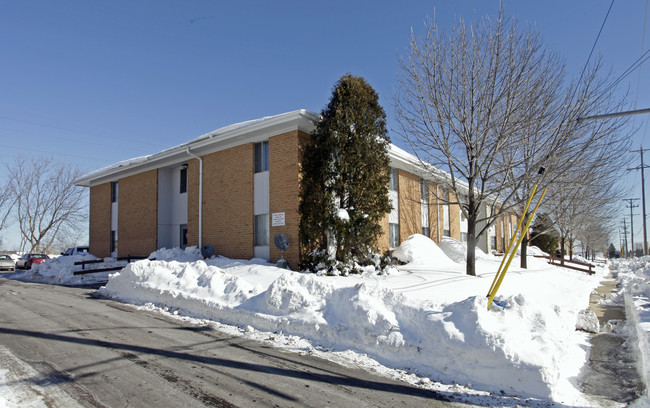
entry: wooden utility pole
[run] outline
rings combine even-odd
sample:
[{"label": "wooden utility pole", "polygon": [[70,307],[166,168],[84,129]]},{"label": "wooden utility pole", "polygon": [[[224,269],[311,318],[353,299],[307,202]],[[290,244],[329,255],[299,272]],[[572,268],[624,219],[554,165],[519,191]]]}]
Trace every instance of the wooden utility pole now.
[{"label": "wooden utility pole", "polygon": [[639,206],[638,204],[634,206],[633,202],[640,200],[637,198],[628,198],[623,201],[627,201],[629,205],[625,208],[630,208],[630,212],[631,220],[630,227],[631,245],[631,249],[634,256],[635,249],[634,246],[634,238],[633,217],[633,208],[635,208]]},{"label": "wooden utility pole", "polygon": [[630,253],[627,249],[627,223],[625,222],[625,218],[623,218],[623,238],[625,241],[625,257],[628,258],[630,257]]},{"label": "wooden utility pole", "polygon": [[644,172],[644,168],[649,167],[644,165],[644,160],[643,155],[644,151],[648,151],[649,149],[644,150],[641,145],[640,150],[631,151],[634,152],[639,152],[641,157],[641,163],[640,167],[633,168],[627,170],[641,170],[641,176],[642,198],[643,234],[643,250],[644,255],[648,255],[647,235],[646,218],[645,190]]}]

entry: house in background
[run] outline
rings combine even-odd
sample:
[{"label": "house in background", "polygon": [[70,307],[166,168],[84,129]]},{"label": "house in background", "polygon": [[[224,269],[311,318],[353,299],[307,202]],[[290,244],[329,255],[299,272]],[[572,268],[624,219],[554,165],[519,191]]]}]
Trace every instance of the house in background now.
[{"label": "house in background", "polygon": [[[320,118],[318,114],[303,109],[224,127],[172,148],[151,155],[124,161],[90,173],[76,180],[76,185],[90,187],[89,247],[91,253],[99,257],[116,256],[146,256],[160,248],[212,245],[217,254],[239,259],[262,258],[275,263],[282,254],[273,244],[272,238],[280,232],[289,238],[290,246],[283,255],[293,269],[297,268],[300,256],[298,235],[299,215],[300,152]],[[404,239],[415,233],[422,233],[437,242],[446,235],[462,241],[468,229],[458,206],[436,199],[448,195],[450,203],[458,201],[441,187],[443,178],[435,179],[418,165],[415,157],[391,144],[389,153],[391,164],[391,179],[388,193],[394,208],[383,220],[383,233],[378,243],[380,251],[392,250]],[[487,235],[478,242],[483,251],[502,251],[512,234],[515,218],[510,216],[500,218]]]}]

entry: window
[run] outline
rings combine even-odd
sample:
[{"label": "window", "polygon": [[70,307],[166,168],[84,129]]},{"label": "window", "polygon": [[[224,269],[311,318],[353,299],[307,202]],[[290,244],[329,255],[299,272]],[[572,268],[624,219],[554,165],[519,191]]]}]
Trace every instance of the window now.
[{"label": "window", "polygon": [[423,227],[422,230],[422,235],[427,236],[425,237],[430,237],[430,228],[428,227]]},{"label": "window", "polygon": [[111,182],[111,201],[112,203],[116,203],[118,200],[118,182]]},{"label": "window", "polygon": [[429,195],[429,187],[427,183],[424,179],[421,179],[421,198],[422,202],[427,203],[428,203]]},{"label": "window", "polygon": [[389,226],[389,248],[393,249],[399,246],[400,242],[399,231],[399,224],[395,223],[390,223]]},{"label": "window", "polygon": [[181,226],[180,224],[180,248],[186,248],[188,244],[188,239],[187,235],[188,229],[186,224],[182,224]]},{"label": "window", "polygon": [[463,211],[463,208],[467,208],[467,200],[465,196],[461,195],[459,197],[460,217],[461,221],[466,221],[466,219],[465,215]]},{"label": "window", "polygon": [[497,239],[496,235],[492,235],[491,237],[490,235],[490,242],[491,250],[496,250],[497,248]]},{"label": "window", "polygon": [[468,234],[464,232],[461,232],[461,242],[467,242],[468,236]]},{"label": "window", "polygon": [[269,226],[269,214],[263,214],[259,215],[255,215],[254,226],[254,246],[265,246],[269,245],[269,237],[270,233]]},{"label": "window", "polygon": [[117,251],[117,242],[118,238],[117,231],[113,230],[111,230],[110,243],[110,252],[113,253]]},{"label": "window", "polygon": [[394,191],[398,191],[398,170],[396,169],[391,169],[391,173],[389,186],[389,190]]},{"label": "window", "polygon": [[255,143],[255,173],[263,172],[269,170],[269,146],[268,141],[263,141],[265,142]]},{"label": "window", "polygon": [[187,165],[185,165],[181,168],[180,173],[180,194],[186,193],[187,191]]}]

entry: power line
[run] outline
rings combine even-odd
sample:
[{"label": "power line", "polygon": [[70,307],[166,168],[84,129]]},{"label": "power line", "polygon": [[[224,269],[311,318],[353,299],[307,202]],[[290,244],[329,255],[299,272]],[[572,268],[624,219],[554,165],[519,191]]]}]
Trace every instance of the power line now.
[{"label": "power line", "polygon": [[628,171],[637,170],[641,170],[642,203],[643,223],[643,245],[644,255],[648,255],[647,236],[647,220],[646,213],[645,190],[645,186],[644,169],[650,167],[644,164],[644,152],[650,150],[650,149],[645,149],[641,146],[639,150],[633,151],[632,152],[640,152],[640,166],[635,168],[628,169]]},{"label": "power line", "polygon": [[626,77],[638,68],[640,68],[643,63],[650,58],[650,49],[643,53],[641,57],[636,60],[614,81],[599,95],[597,99],[599,99],[603,96],[622,81]]},{"label": "power line", "polygon": [[[55,153],[59,156],[65,156],[79,158],[89,160],[100,161],[108,163],[114,162],[105,158],[93,157],[76,155],[67,153]],[[34,149],[23,147],[18,147],[7,145],[0,144],[0,147],[16,150],[26,151],[31,152],[35,152],[47,155],[49,153],[53,153],[50,151],[45,151],[41,149]]]},{"label": "power line", "polygon": [[[115,143],[105,143],[94,141],[82,140],[77,138],[71,137],[61,136],[57,136],[57,141],[62,141],[81,142],[85,145],[92,145],[104,147],[116,147]],[[0,127],[0,131],[4,131],[14,133],[20,133],[33,136],[51,138],[51,135],[23,130]],[[107,137],[102,136],[103,140]],[[17,150],[21,148],[16,147]]]},{"label": "power line", "polygon": [[598,41],[603,30],[605,24],[607,20],[614,3],[614,0],[612,0],[602,24],[593,45],[582,71],[577,83],[574,92],[574,96],[577,90],[585,72],[587,68]]},{"label": "power line", "polygon": [[[644,21],[642,37],[641,52],[643,53],[644,48],[647,22],[648,8],[648,6],[650,2],[650,0],[646,0],[646,4],[644,17]],[[637,85],[637,90],[635,102],[635,108],[636,108],[638,101],[641,77],[641,72],[639,69],[639,75]]]},{"label": "power line", "polygon": [[[130,143],[137,143],[150,146],[154,143],[135,140],[128,138],[124,138],[112,136],[108,136],[96,133],[80,130],[73,129],[69,128],[42,123],[26,120],[14,118],[2,115],[0,115],[0,119],[4,119],[27,124],[71,132],[75,133],[88,135],[103,138],[110,138],[114,140],[128,141]],[[168,147],[161,144],[158,144],[158,146],[163,147]],[[86,140],[80,139],[76,140],[86,142]]]}]

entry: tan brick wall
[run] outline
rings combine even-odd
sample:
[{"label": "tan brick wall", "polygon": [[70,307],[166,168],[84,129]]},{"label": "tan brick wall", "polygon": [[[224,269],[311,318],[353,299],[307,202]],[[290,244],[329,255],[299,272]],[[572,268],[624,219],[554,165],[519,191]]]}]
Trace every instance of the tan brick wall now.
[{"label": "tan brick wall", "polygon": [[439,204],[440,201],[437,196],[437,185],[433,183],[428,183],[429,187],[429,216],[430,238],[437,243],[439,242],[439,237],[443,236],[442,226],[444,225],[442,222],[442,208]]},{"label": "tan brick wall", "polygon": [[[450,204],[449,207],[450,229],[450,233],[451,237],[459,241],[461,240],[460,225],[460,208],[459,204]],[[458,202],[456,196],[451,192],[449,192],[449,198],[450,202],[454,203]]]},{"label": "tan brick wall", "polygon": [[422,232],[421,205],[421,194],[420,177],[400,169],[398,172],[398,191],[399,213],[399,219],[400,241],[403,242],[411,235]]},{"label": "tan brick wall", "polygon": [[89,217],[89,252],[98,257],[106,257],[110,256],[110,242],[111,220],[111,183],[105,183],[90,188]]},{"label": "tan brick wall", "polygon": [[147,256],[157,249],[157,220],[158,198],[158,170],[152,170],[119,180],[118,211],[118,256]]},{"label": "tan brick wall", "polygon": [[198,226],[199,220],[199,185],[200,163],[199,159],[190,159],[188,162],[188,172],[187,197],[188,201],[187,206],[187,222],[188,230],[187,234],[189,246],[199,246],[199,230]]},{"label": "tan brick wall", "polygon": [[[204,156],[203,191],[203,244],[211,244],[215,249],[215,253],[233,258],[248,259],[253,258],[253,227],[254,223],[253,206],[254,144],[249,143]],[[191,190],[188,199],[188,224],[190,245],[198,245],[198,160],[192,160],[188,166]]]},{"label": "tan brick wall", "polygon": [[[421,196],[420,177],[399,169],[398,175],[399,179],[398,194],[398,202],[400,229],[400,239],[403,241],[413,234],[422,232],[421,205],[420,200]],[[430,238],[436,242],[439,241],[438,237],[444,236],[443,225],[443,210],[436,195],[436,189],[437,185],[429,182],[429,214]],[[389,249],[389,217],[388,214],[381,220],[382,234],[378,241],[378,247],[382,253]],[[442,189],[439,190],[440,194],[442,194]]]},{"label": "tan brick wall", "polygon": [[381,219],[380,223],[382,230],[381,234],[377,241],[377,245],[379,252],[383,254],[389,250],[389,215],[388,213]]},{"label": "tan brick wall", "polygon": [[299,194],[301,151],[301,145],[308,142],[309,135],[298,131],[275,136],[269,139],[269,168],[270,196],[269,207],[270,213],[285,213],[285,226],[270,227],[270,250],[271,262],[275,262],[281,257],[281,253],[273,243],[273,237],[281,232],[289,238],[290,247],[284,254],[285,259],[293,270],[297,270],[300,259],[299,234],[299,224],[300,220],[299,209]]},{"label": "tan brick wall", "polygon": [[495,225],[497,242],[496,251],[500,253],[505,251],[504,250],[503,239],[501,234],[503,223],[502,217],[498,217],[495,223]]},{"label": "tan brick wall", "polygon": [[[511,224],[511,226],[510,231],[511,231],[510,235],[511,237],[514,236],[515,231],[517,227],[518,221],[519,221],[517,216],[514,214],[510,214]],[[522,228],[524,227],[522,224]]]}]

